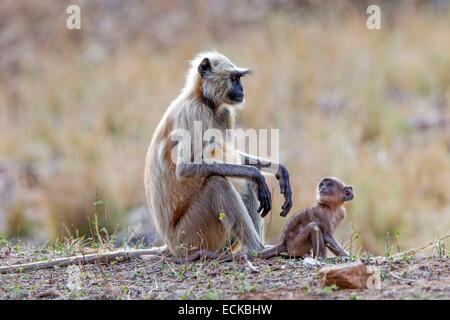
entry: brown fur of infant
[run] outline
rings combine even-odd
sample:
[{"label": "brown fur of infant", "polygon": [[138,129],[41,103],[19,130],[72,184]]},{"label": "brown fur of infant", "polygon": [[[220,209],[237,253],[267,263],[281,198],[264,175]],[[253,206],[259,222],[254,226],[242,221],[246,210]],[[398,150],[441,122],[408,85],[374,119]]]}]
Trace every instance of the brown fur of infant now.
[{"label": "brown fur of infant", "polygon": [[314,257],[326,258],[327,248],[337,256],[348,256],[348,254],[333,237],[333,233],[336,228],[345,217],[345,209],[343,206],[344,202],[350,201],[354,198],[353,187],[344,183],[340,179],[333,177],[323,177],[317,188],[317,204],[312,207],[303,209],[295,214],[287,223],[284,228],[280,242],[276,245],[270,248],[259,252],[257,257],[264,258],[269,258],[285,252],[292,257],[309,257],[312,250]]}]

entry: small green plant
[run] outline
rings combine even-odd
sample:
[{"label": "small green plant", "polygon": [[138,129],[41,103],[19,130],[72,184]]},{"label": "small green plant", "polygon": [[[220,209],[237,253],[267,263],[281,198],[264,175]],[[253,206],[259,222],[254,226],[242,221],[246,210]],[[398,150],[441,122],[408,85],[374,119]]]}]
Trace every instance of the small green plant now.
[{"label": "small green plant", "polygon": [[308,293],[310,292],[312,288],[310,283],[307,283],[305,286],[301,287],[299,291],[302,293]]},{"label": "small green plant", "polygon": [[392,247],[390,236],[388,231],[385,238],[385,256],[389,258],[391,255],[391,245]]},{"label": "small green plant", "polygon": [[180,300],[190,300],[191,298],[191,292],[189,292],[191,291],[187,292],[181,295],[180,294],[180,298],[179,296]]},{"label": "small green plant", "polygon": [[391,277],[389,270],[381,270],[380,274],[380,278],[382,281],[390,279]]},{"label": "small green plant", "polygon": [[397,230],[397,232],[395,232],[395,238],[397,246],[397,252],[400,253],[401,251],[401,249],[399,243],[399,238],[400,234]]},{"label": "small green plant", "polygon": [[412,261],[413,257],[412,255],[407,252],[404,252],[402,255],[401,260],[406,263],[410,263]]},{"label": "small green plant", "polygon": [[374,256],[370,253],[366,251],[362,254],[361,259],[361,260],[366,262],[370,261],[373,257]]},{"label": "small green plant", "polygon": [[322,288],[322,292],[325,294],[329,294],[337,290],[339,288],[334,284],[330,286],[325,286]]},{"label": "small green plant", "polygon": [[445,242],[441,239],[436,241],[434,246],[436,250],[437,254],[438,257],[441,258],[441,259],[446,257],[446,255]]},{"label": "small green plant", "polygon": [[96,207],[102,206],[106,205],[106,201],[101,200],[97,200],[92,204]]},{"label": "small green plant", "polygon": [[205,294],[203,298],[206,300],[218,300],[220,296],[218,291],[214,290],[213,290],[211,291],[210,291]]},{"label": "small green plant", "polygon": [[249,282],[245,280],[243,281],[242,281],[237,289],[238,292],[242,293],[255,292],[256,290],[256,285]]},{"label": "small green plant", "polygon": [[4,247],[8,246],[8,244],[9,242],[5,239],[3,235],[0,234],[0,247]]},{"label": "small green plant", "polygon": [[361,231],[358,231],[353,224],[353,223],[350,222],[350,225],[352,229],[352,234],[351,234],[349,242],[345,247],[348,247],[349,253],[352,254],[353,250],[353,242],[359,239],[360,239],[361,235]]},{"label": "small green plant", "polygon": [[21,248],[19,244],[16,244],[14,247],[14,252],[18,254],[21,254],[22,252]]},{"label": "small green plant", "polygon": [[414,292],[413,294],[412,292],[411,299],[416,300],[418,300],[423,299],[420,292]]},{"label": "small green plant", "polygon": [[258,254],[258,252],[254,250],[252,251],[248,254],[252,257],[256,257]]},{"label": "small green plant", "polygon": [[351,300],[358,300],[358,296],[355,292],[351,292],[348,296],[348,299]]}]

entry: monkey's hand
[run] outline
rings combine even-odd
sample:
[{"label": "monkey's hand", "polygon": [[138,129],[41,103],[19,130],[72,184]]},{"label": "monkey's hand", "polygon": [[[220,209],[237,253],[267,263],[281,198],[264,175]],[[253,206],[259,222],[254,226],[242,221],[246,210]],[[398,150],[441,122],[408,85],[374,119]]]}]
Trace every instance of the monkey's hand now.
[{"label": "monkey's hand", "polygon": [[334,238],[332,235],[326,236],[324,234],[324,240],[327,247],[337,256],[344,257],[348,257],[349,255],[349,253],[344,250]]},{"label": "monkey's hand", "polygon": [[259,170],[255,170],[255,178],[254,180],[257,186],[257,197],[260,203],[260,205],[257,211],[259,213],[261,213],[261,217],[264,217],[270,212],[271,208],[271,194],[264,177]]},{"label": "monkey's hand", "polygon": [[285,199],[280,216],[285,217],[286,217],[290,210],[292,206],[292,191],[290,185],[289,178],[289,174],[287,168],[283,165],[279,164],[278,172],[274,175],[278,179],[280,188],[281,194],[283,194]]}]

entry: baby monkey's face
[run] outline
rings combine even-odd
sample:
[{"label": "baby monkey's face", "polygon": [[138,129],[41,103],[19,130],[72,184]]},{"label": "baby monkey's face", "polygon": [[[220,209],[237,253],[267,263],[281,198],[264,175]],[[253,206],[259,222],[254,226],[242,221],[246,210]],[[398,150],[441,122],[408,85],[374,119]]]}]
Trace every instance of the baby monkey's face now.
[{"label": "baby monkey's face", "polygon": [[337,178],[331,177],[324,177],[320,182],[318,186],[317,193],[317,197],[319,202],[324,203],[334,204],[341,203],[345,201],[351,201],[354,197],[353,189],[351,185],[347,185]]}]

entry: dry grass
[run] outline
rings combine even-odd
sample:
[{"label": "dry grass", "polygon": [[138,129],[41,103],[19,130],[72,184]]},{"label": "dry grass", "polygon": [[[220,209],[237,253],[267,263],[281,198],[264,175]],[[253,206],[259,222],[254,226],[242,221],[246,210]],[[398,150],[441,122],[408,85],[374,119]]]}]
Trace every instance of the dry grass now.
[{"label": "dry grass", "polygon": [[[353,11],[344,16],[318,15],[316,19],[298,17],[283,11],[269,11],[253,18],[249,24],[224,22],[219,31],[212,21],[198,18],[196,25],[185,19],[170,21],[153,31],[158,37],[147,34],[156,24],[135,29],[132,38],[123,33],[120,16],[116,20],[102,16],[101,10],[83,11],[85,22],[80,36],[64,29],[61,17],[65,6],[17,3],[22,15],[27,6],[40,9],[33,13],[39,18],[21,22],[9,19],[0,35],[10,50],[0,57],[0,160],[12,166],[30,164],[37,168],[40,183],[30,204],[28,192],[18,193],[8,211],[9,235],[25,234],[26,220],[31,220],[29,230],[46,228],[48,235],[59,236],[66,231],[60,225],[64,222],[70,232],[90,230],[87,217],[97,214],[101,223],[113,231],[127,210],[144,202],[143,168],[146,149],[154,129],[166,107],[182,87],[188,60],[198,51],[213,48],[223,52],[237,63],[255,69],[255,76],[245,80],[247,107],[238,117],[239,127],[280,128],[281,158],[290,170],[294,194],[294,210],[310,205],[314,198],[314,187],[321,175],[335,175],[354,185],[357,197],[348,207],[348,219],[339,232],[339,240],[359,235],[352,245],[354,251],[361,247],[374,253],[383,253],[387,242],[402,248],[416,246],[450,233],[450,127],[418,131],[410,125],[411,117],[450,119],[450,39],[449,12],[419,12],[410,8],[385,23],[380,31],[366,30],[364,16]],[[268,235],[269,239],[277,238],[280,222],[276,211]],[[210,6],[193,6],[191,13],[195,18],[208,16]],[[181,40],[177,42],[170,32],[170,22],[180,32]],[[36,200],[44,214],[35,217]],[[56,17],[60,25],[55,27],[50,17]],[[112,40],[110,31],[122,31]],[[7,9],[16,8],[14,2],[8,2]],[[193,32],[184,32],[189,25]],[[45,41],[39,41],[46,31]]]},{"label": "dry grass", "polygon": [[[73,265],[69,267],[7,274],[0,274],[0,299],[115,299],[175,299],[179,300],[262,299],[292,299],[296,300],[329,299],[351,300],[414,299],[443,300],[448,299],[450,292],[450,270],[449,259],[435,254],[421,255],[403,253],[395,257],[375,257],[367,255],[359,257],[365,264],[375,268],[379,272],[381,289],[340,290],[335,286],[321,287],[319,272],[321,267],[342,262],[338,259],[320,260],[321,266],[306,265],[302,259],[289,259],[280,257],[268,260],[264,259],[254,259],[251,267],[241,260],[226,263],[215,260],[205,260],[181,265],[158,259],[152,261],[135,259],[125,261],[117,260],[107,263],[98,263],[87,265]],[[11,246],[0,238],[0,242],[5,250],[0,251],[0,265],[10,264],[49,259],[68,255],[109,250],[107,246],[96,247],[92,242],[77,239],[49,246],[35,246],[31,248],[21,245]]]}]

